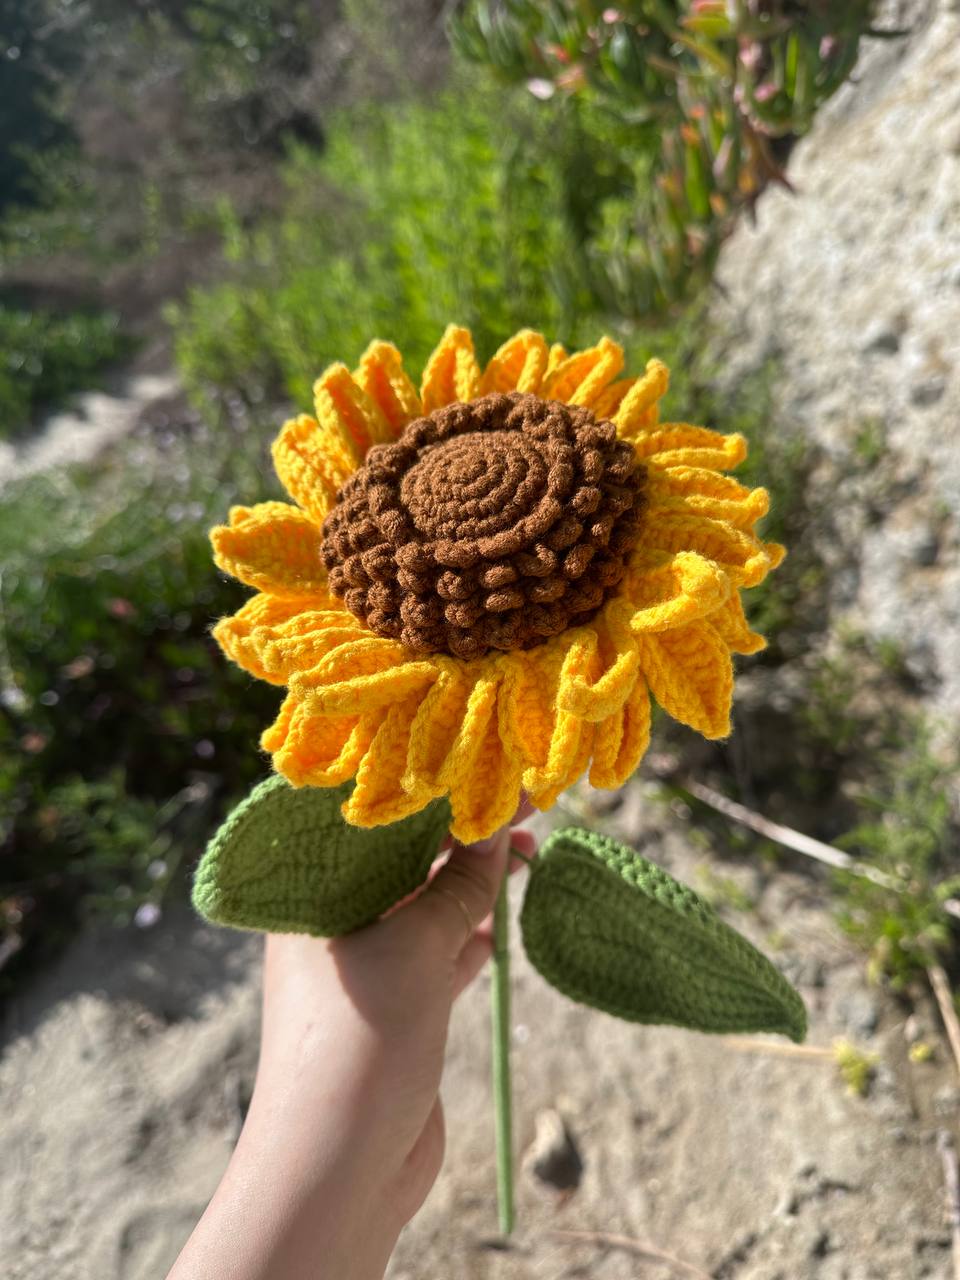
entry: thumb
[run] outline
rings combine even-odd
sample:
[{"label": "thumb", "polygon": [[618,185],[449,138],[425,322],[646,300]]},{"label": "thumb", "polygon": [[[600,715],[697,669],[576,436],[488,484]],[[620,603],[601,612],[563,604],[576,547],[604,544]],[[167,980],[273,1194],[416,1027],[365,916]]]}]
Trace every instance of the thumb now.
[{"label": "thumb", "polygon": [[415,909],[430,915],[441,935],[441,945],[448,958],[456,959],[475,930],[493,909],[501,883],[506,872],[510,845],[510,826],[506,825],[484,840],[472,845],[455,844],[447,862],[433,879],[425,892],[412,904]]}]

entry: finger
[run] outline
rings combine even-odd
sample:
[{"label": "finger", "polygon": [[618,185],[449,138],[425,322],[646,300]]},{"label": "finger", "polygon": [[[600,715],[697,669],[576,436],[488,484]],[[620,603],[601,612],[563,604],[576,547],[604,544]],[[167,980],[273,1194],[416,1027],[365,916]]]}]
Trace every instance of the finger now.
[{"label": "finger", "polygon": [[485,840],[471,846],[455,844],[448,861],[409,909],[438,928],[442,950],[449,959],[456,960],[468,939],[493,908],[500,885],[506,870],[510,837],[509,827],[503,827]]},{"label": "finger", "polygon": [[466,943],[457,960],[454,972],[453,987],[453,998],[457,999],[463,991],[476,977],[492,954],[493,940],[489,933],[479,929]]},{"label": "finger", "polygon": [[532,858],[536,853],[538,846],[538,840],[534,833],[525,829],[516,829],[511,832],[511,848],[525,858]]},{"label": "finger", "polygon": [[[491,913],[482,921],[462,949],[455,968],[453,996],[455,1000],[475,978],[492,954],[493,940],[493,918]],[[538,841],[533,832],[522,830],[511,830],[511,852],[516,851],[528,858],[535,857]],[[521,870],[528,864],[520,858],[511,857],[507,875],[512,875]]]},{"label": "finger", "polygon": [[[523,858],[531,858],[536,852],[538,841],[534,833],[524,829],[511,830],[510,848],[520,853],[522,858],[511,857],[508,874],[513,875],[525,865]],[[406,907],[423,893],[427,885],[435,879],[448,860],[446,856],[438,856],[431,865],[426,882],[415,889],[384,912],[384,916],[389,916]],[[448,835],[441,844],[438,853],[442,855],[449,852],[457,843],[452,836]]]}]

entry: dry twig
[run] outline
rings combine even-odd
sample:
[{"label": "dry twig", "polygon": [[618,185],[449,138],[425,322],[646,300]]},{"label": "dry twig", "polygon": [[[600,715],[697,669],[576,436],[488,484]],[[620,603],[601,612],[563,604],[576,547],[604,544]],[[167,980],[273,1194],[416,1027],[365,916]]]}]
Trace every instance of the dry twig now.
[{"label": "dry twig", "polygon": [[660,1249],[649,1243],[622,1235],[604,1232],[559,1230],[550,1233],[555,1239],[621,1249],[639,1256],[646,1257],[672,1266],[697,1280],[711,1280],[709,1274],[698,1267]]},{"label": "dry twig", "polygon": [[836,1058],[835,1050],[828,1047],[782,1043],[737,1036],[723,1036],[721,1041],[724,1045],[737,1050],[813,1060],[834,1062]]},{"label": "dry twig", "polygon": [[930,964],[926,971],[933,990],[948,1037],[957,1068],[960,1073],[960,1024],[948,978],[943,968],[938,964]]},{"label": "dry twig", "polygon": [[960,1280],[960,1172],[958,1168],[957,1152],[952,1139],[946,1130],[940,1129],[937,1136],[937,1144],[943,1166],[947,1215],[951,1233],[954,1276],[956,1280]]},{"label": "dry twig", "polygon": [[[690,779],[682,788],[692,796],[719,812],[775,842],[830,866],[868,880],[881,887],[900,893],[910,892],[907,886],[896,877],[853,857],[848,853],[781,824],[775,823],[703,784]],[[942,904],[945,912],[960,920],[960,901],[950,898]]]}]

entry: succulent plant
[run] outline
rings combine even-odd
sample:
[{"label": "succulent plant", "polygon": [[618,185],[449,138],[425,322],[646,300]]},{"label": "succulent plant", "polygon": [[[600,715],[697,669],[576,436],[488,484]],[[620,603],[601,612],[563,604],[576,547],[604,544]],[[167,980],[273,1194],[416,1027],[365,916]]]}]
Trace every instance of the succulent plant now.
[{"label": "succulent plant", "polygon": [[742,210],[751,211],[758,196],[771,181],[789,184],[782,168],[794,140],[809,128],[817,110],[851,74],[863,35],[897,36],[871,29],[875,0],[680,0],[623,0],[615,6],[590,0],[472,0],[451,26],[454,45],[469,59],[490,64],[506,79],[523,82],[538,99],[573,100],[613,118],[631,133],[637,156],[646,155],[634,193],[632,216],[633,286],[656,310],[683,297],[709,276],[718,250]]}]

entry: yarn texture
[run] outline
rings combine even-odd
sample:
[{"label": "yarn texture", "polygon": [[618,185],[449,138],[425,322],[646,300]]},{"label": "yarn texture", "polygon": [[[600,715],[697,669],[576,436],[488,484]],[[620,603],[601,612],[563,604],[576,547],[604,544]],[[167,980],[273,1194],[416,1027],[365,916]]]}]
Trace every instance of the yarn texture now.
[{"label": "yarn texture", "polygon": [[725,924],[706,902],[635,851],[601,834],[577,828],[568,828],[552,833],[532,866],[520,922],[526,954],[545,979],[570,998],[633,1022],[676,1025],[708,1032],[765,1031],[781,1033],[800,1043],[806,1035],[806,1013],[800,997],[778,970],[742,936]]},{"label": "yarn texture", "polygon": [[302,415],[285,424],[272,448],[276,471],[296,504],[272,501],[235,507],[211,535],[217,565],[258,592],[234,616],[220,620],[213,632],[224,653],[251,674],[288,690],[275,721],[260,738],[277,771],[295,787],[335,787],[355,779],[342,811],[348,822],[364,828],[394,823],[448,796],[454,836],[467,842],[485,837],[510,819],[522,790],[543,811],[584,772],[597,787],[618,788],[636,768],[648,745],[651,695],[672,716],[711,739],[728,735],[734,653],[753,654],[765,645],[744,618],[739,591],[758,584],[785,554],[755,532],[769,498],[726,475],[747,453],[743,437],[659,419],[668,370],[654,359],[640,376],[623,376],[622,349],[608,338],[573,355],[530,330],[516,334],[480,369],[469,331],[451,325],[428,362],[418,392],[390,343],[372,342],[354,371],[333,364],[315,384],[315,416]]},{"label": "yarn texture", "polygon": [[[672,1024],[708,1032],[771,1031],[802,1041],[807,1020],[800,997],[767,959],[725,923],[697,895],[631,849],[596,833],[569,827],[551,834],[532,863],[521,915],[523,943],[531,961],[549,983],[574,1000],[630,1021]],[[214,923],[245,929],[339,936],[370,923],[425,883],[449,823],[449,806],[444,799],[385,829],[367,830],[343,823],[338,807],[352,787],[295,789],[276,774],[259,785],[229,816],[209,844],[195,876],[192,902],[200,913]]]},{"label": "yarn texture", "polygon": [[418,652],[445,652],[464,659],[480,658],[491,649],[525,649],[592,618],[625,574],[627,553],[638,527],[645,470],[609,422],[597,422],[589,410],[516,392],[489,394],[467,405],[451,404],[407,426],[396,444],[373,446],[361,468],[345,483],[338,503],[325,521],[322,552],[332,590],[373,631]]},{"label": "yarn texture", "polygon": [[441,800],[374,836],[343,822],[339,807],[352,788],[350,782],[334,789],[294,788],[276,774],[260,784],[234,809],[210,842],[195,875],[192,899],[197,910],[212,923],[269,932],[339,936],[370,923],[423,884],[449,826],[449,805]]}]

